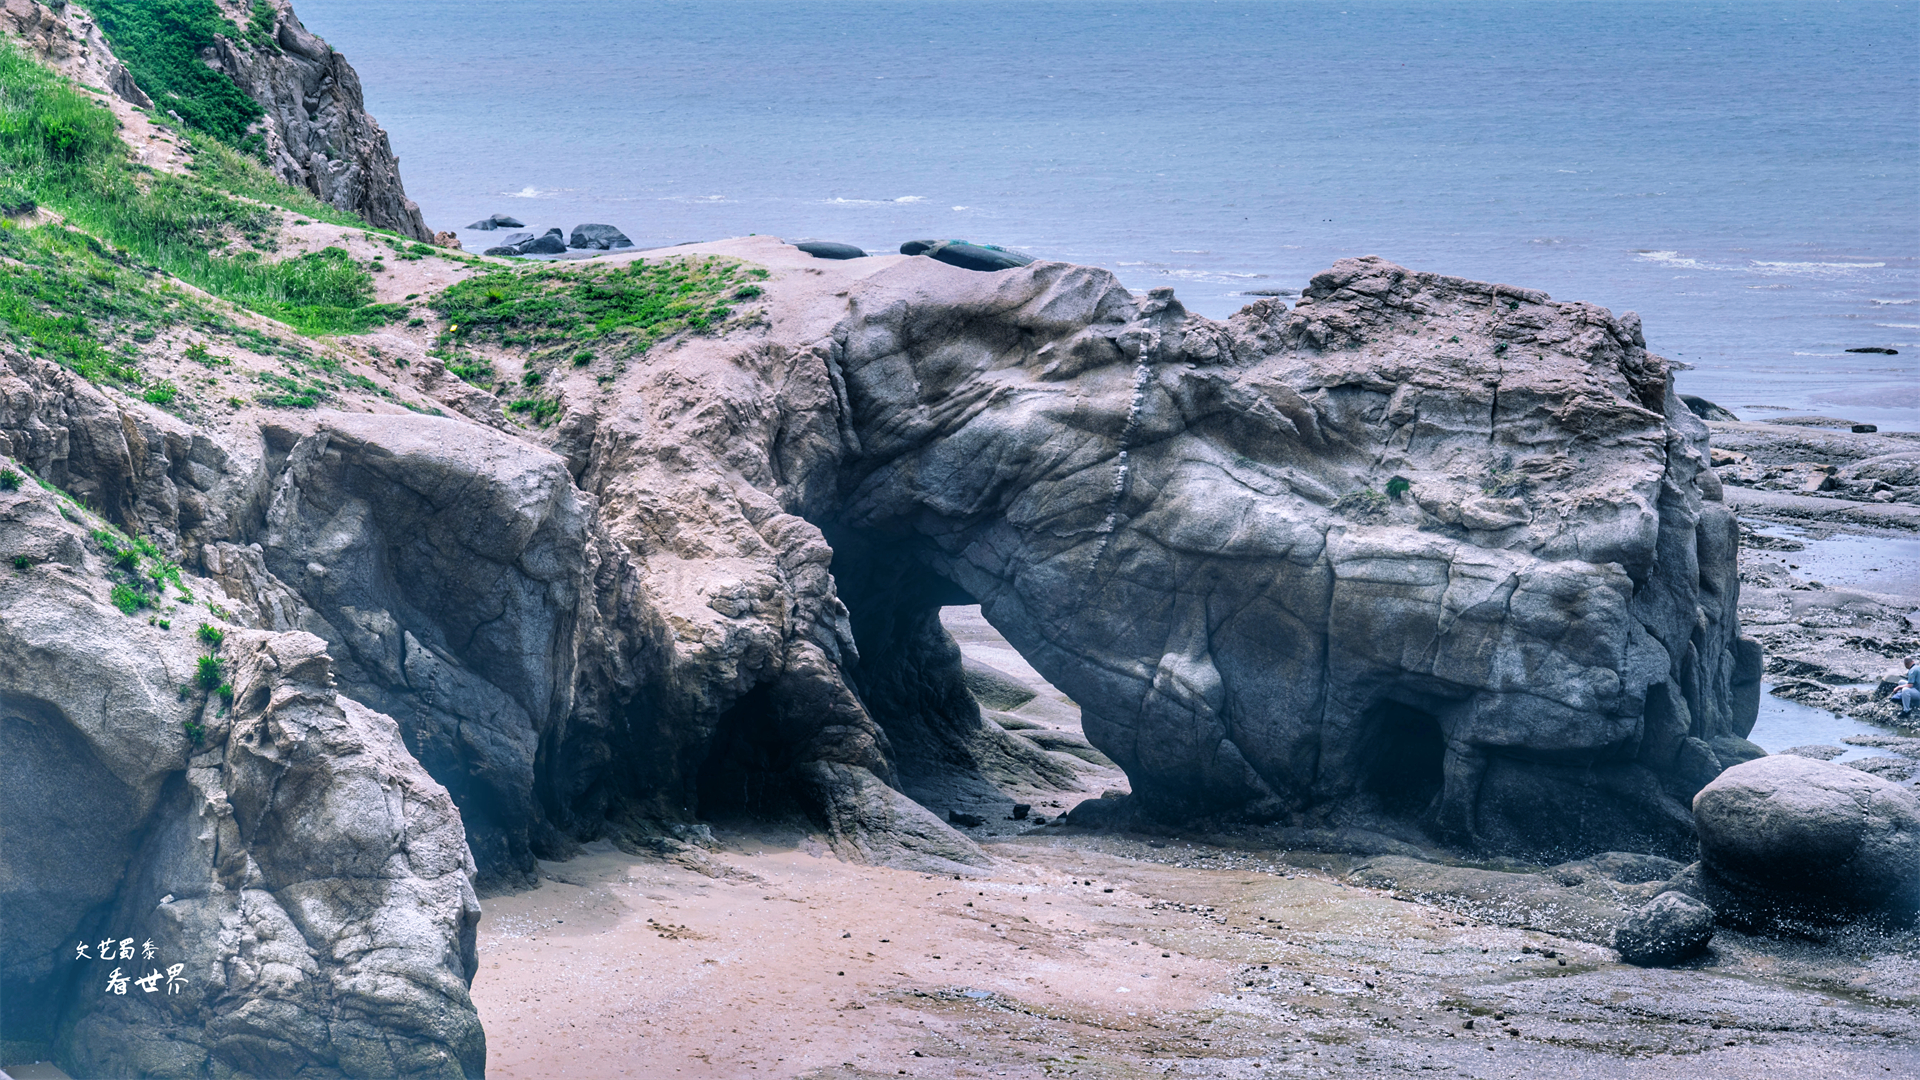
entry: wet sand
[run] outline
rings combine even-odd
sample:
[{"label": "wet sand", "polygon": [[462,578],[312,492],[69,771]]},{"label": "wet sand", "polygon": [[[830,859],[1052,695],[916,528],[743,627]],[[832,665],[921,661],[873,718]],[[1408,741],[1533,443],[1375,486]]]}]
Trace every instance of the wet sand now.
[{"label": "wet sand", "polygon": [[[1914,1075],[1920,1068],[1920,953],[1910,939],[1859,938],[1842,951],[1720,935],[1710,956],[1675,971],[1620,966],[1610,950],[1348,885],[1339,877],[1356,859],[1200,837],[1098,835],[1060,827],[1011,828],[982,840],[995,865],[961,879],[841,863],[799,828],[716,829],[716,844],[667,856],[626,854],[603,842],[568,863],[544,863],[537,890],[486,900],[474,997],[487,1031],[492,1077],[1202,1077],[1442,1075],[1480,1077],[1805,1077]],[[969,655],[1017,676],[1032,677],[983,622],[960,611],[954,629]]]}]

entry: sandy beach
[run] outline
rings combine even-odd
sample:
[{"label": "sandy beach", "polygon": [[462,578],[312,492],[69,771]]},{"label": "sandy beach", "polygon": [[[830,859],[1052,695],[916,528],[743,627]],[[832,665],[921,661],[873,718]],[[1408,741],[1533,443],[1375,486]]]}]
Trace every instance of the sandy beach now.
[{"label": "sandy beach", "polygon": [[[603,841],[567,863],[543,863],[537,890],[486,900],[474,997],[489,1036],[489,1074],[499,1077],[1082,1077],[1336,1075],[1742,1077],[1903,1075],[1920,1063],[1920,960],[1907,942],[1864,941],[1859,959],[1723,933],[1708,958],[1672,971],[1619,965],[1610,949],[1343,882],[1357,857],[1281,850],[1224,838],[1116,835],[1001,821],[985,844],[994,866],[960,878],[841,863],[799,829],[715,829],[714,842],[670,854],[628,854]],[[949,622],[969,656],[1026,678],[1038,677],[969,609],[949,609]]]}]

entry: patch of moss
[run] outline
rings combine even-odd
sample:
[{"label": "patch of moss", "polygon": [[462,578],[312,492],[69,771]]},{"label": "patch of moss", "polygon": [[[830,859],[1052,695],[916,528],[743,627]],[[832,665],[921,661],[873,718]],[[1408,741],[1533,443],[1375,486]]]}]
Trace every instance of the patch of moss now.
[{"label": "patch of moss", "polygon": [[766,278],[767,271],[731,259],[691,257],[648,261],[639,260],[620,266],[549,267],[499,270],[462,281],[432,299],[431,307],[449,323],[442,345],[489,339],[503,344],[552,349],[556,355],[579,355],[583,344],[604,342],[624,345],[630,353],[640,353],[656,341],[679,332],[711,330],[733,315],[729,302],[749,282]]}]

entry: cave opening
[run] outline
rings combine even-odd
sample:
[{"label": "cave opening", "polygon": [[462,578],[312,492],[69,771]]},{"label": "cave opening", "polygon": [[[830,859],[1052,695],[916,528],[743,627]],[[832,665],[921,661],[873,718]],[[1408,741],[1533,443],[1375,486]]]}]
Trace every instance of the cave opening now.
[{"label": "cave opening", "polygon": [[741,818],[768,819],[792,815],[801,809],[793,794],[789,772],[792,751],[779,725],[779,713],[772,685],[762,682],[720,715],[708,752],[696,775],[696,811],[701,820],[718,821]]},{"label": "cave opening", "polygon": [[[985,620],[979,599],[938,569],[938,561],[910,537],[888,537],[850,529],[826,529],[835,553],[831,569],[857,646],[857,659],[847,670],[849,684],[884,735],[901,792],[943,818],[975,817],[996,823],[1024,820],[1011,815],[1018,804],[1058,807],[1060,794],[1085,792],[1093,781],[1079,776],[1091,761],[1119,771],[1081,738],[1078,710],[1026,663],[1015,647]],[[942,616],[963,615],[967,628],[956,638]],[[965,654],[964,646],[994,657],[1012,673]],[[1040,719],[1010,714],[1030,702],[1029,713],[1053,705]]]},{"label": "cave opening", "polygon": [[1405,820],[1415,820],[1426,816],[1444,786],[1445,739],[1436,715],[1397,701],[1384,701],[1370,709],[1364,719],[1368,750],[1361,767],[1360,790],[1373,798],[1384,813]]}]

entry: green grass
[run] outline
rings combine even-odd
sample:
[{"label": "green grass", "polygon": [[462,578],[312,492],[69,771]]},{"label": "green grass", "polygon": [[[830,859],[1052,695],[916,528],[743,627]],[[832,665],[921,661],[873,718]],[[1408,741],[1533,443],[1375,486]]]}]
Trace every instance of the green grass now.
[{"label": "green grass", "polygon": [[264,114],[261,107],[224,76],[200,61],[199,50],[212,45],[215,34],[244,41],[249,36],[223,17],[213,0],[88,0],[88,5],[119,58],[153,100],[157,113],[176,112],[189,126],[241,146],[260,140],[247,129]]},{"label": "green grass", "polygon": [[195,678],[197,683],[204,689],[213,690],[226,680],[223,660],[213,656],[203,656],[198,659]]},{"label": "green grass", "polygon": [[0,491],[16,491],[20,486],[23,478],[20,473],[11,468],[0,469]]},{"label": "green grass", "polygon": [[[271,248],[276,204],[318,218],[365,228],[364,223],[278,181],[234,151],[204,136],[195,140],[197,172],[184,176],[159,173],[131,164],[110,112],[6,44],[0,41],[0,175],[38,203],[58,210],[72,227],[106,243],[91,242],[91,254],[137,274],[156,269],[220,297],[286,323],[305,334],[357,333],[407,315],[400,305],[375,305],[371,272],[336,247],[281,261],[262,258],[261,250]],[[76,323],[57,324],[61,316],[87,317],[36,286],[28,302],[6,300],[7,283],[0,284],[0,319],[38,339],[41,348],[88,376],[137,381],[86,344],[98,337]],[[187,0],[166,0],[157,6],[171,10]],[[59,247],[26,240],[27,246]],[[46,227],[13,233],[41,233]]]},{"label": "green grass", "polygon": [[296,378],[267,372],[257,373],[256,378],[269,388],[267,392],[256,397],[256,401],[267,406],[292,408],[314,408],[331,395],[325,387],[314,381],[302,382]]},{"label": "green grass", "polygon": [[560,411],[560,403],[552,399],[531,397],[515,400],[506,407],[508,411],[528,414],[531,419],[543,426],[552,420]]},{"label": "green grass", "polygon": [[766,271],[728,259],[709,257],[633,262],[625,265],[499,270],[462,281],[432,299],[430,304],[449,323],[440,345],[456,345],[477,339],[550,351],[551,355],[581,356],[583,344],[624,344],[630,353],[640,353],[656,341],[682,331],[705,331],[725,321],[732,313],[730,302],[736,294],[759,287],[747,283],[766,277]]}]

